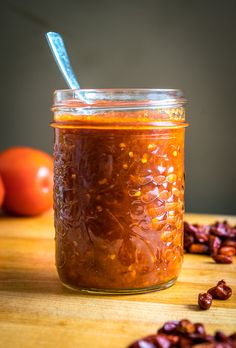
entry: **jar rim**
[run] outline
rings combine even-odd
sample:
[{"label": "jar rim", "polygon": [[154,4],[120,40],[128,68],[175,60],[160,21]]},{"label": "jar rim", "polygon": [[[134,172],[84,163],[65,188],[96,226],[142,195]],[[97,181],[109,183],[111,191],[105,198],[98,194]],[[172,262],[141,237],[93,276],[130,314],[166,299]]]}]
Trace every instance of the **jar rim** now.
[{"label": "jar rim", "polygon": [[53,108],[71,106],[77,108],[89,107],[100,108],[105,106],[109,108],[114,106],[113,104],[115,101],[116,106],[125,107],[132,105],[141,106],[161,106],[176,107],[180,105],[183,105],[187,102],[181,89],[158,89],[150,88],[152,89],[144,88],[106,88],[104,89],[68,89],[56,90],[54,93],[54,102]]},{"label": "jar rim", "polygon": [[54,120],[53,127],[70,127],[74,125],[85,128],[98,127],[113,129],[122,127],[126,129],[136,126],[140,128],[167,127],[185,127],[185,110],[184,105],[186,102],[183,93],[180,89],[137,89],[126,88],[122,89],[76,89],[56,90],[54,93],[54,103],[52,110],[54,113]]}]

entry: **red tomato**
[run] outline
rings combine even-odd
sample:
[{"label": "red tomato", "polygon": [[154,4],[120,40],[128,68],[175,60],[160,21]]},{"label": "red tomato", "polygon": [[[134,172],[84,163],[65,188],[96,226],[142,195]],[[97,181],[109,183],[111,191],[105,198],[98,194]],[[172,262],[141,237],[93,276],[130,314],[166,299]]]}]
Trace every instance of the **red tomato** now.
[{"label": "red tomato", "polygon": [[12,147],[0,153],[0,174],[2,177],[5,189],[5,196],[3,204],[4,209],[12,213],[20,215],[27,215],[31,216],[40,214],[51,208],[53,204],[53,160],[51,156],[39,150],[27,147]]},{"label": "red tomato", "polygon": [[3,184],[3,182],[1,176],[0,177],[0,209],[1,207],[3,202],[5,191]]}]

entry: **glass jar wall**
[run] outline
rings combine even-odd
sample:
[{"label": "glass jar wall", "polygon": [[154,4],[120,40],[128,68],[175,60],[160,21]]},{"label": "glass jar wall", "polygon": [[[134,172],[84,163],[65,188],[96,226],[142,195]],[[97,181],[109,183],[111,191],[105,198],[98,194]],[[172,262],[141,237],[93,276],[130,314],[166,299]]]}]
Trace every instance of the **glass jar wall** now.
[{"label": "glass jar wall", "polygon": [[54,124],[55,135],[54,156],[55,160],[54,197],[56,241],[56,263],[59,276],[63,284],[73,289],[90,292],[109,293],[136,293],[162,289],[172,285],[180,272],[183,257],[184,169],[184,134],[185,122],[184,99],[180,90],[69,90],[55,92],[54,105]]}]

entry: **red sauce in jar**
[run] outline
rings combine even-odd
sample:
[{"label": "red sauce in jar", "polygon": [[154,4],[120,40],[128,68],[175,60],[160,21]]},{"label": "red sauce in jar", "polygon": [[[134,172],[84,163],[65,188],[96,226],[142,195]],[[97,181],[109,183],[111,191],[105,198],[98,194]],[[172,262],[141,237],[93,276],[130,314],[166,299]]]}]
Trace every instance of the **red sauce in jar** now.
[{"label": "red sauce in jar", "polygon": [[[56,118],[54,155],[55,161],[55,176],[54,197],[56,244],[56,264],[61,281],[68,287],[80,290],[104,292],[141,292],[168,287],[173,284],[179,274],[183,258],[184,163],[184,128],[174,122],[155,127],[139,127],[144,111],[137,111],[137,123],[129,127],[120,127],[116,114],[116,125],[112,127],[102,126],[102,114],[99,126],[93,126],[93,122],[83,127],[75,121],[71,122],[71,116],[61,114]],[[119,117],[124,120],[125,114],[119,111]]]}]

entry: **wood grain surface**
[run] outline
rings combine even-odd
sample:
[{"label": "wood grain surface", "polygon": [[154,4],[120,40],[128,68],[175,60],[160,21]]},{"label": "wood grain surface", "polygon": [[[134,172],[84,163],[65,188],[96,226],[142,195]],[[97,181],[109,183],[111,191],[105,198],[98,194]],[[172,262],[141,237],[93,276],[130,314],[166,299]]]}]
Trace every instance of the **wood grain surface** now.
[{"label": "wood grain surface", "polygon": [[[85,295],[63,288],[59,281],[54,264],[54,233],[52,212],[41,217],[35,218],[26,218],[0,217],[0,347],[9,348],[71,347],[76,348],[124,348],[135,339],[153,333],[167,320],[187,318],[195,322],[204,322],[209,332],[220,329],[228,333],[236,331],[236,259],[232,265],[215,264],[209,256],[191,255],[186,255],[180,277],[174,286],[166,290],[147,294],[127,296],[105,296]],[[199,310],[197,304],[198,293],[206,290],[223,277],[233,289],[233,296],[227,301],[215,300],[210,310],[206,311]],[[236,217],[215,216],[186,214],[186,220],[192,222],[207,223],[227,218],[231,222],[236,224]]]}]

